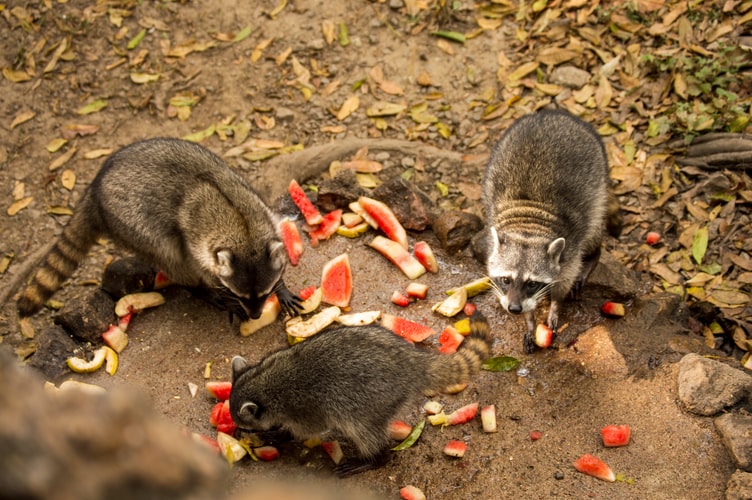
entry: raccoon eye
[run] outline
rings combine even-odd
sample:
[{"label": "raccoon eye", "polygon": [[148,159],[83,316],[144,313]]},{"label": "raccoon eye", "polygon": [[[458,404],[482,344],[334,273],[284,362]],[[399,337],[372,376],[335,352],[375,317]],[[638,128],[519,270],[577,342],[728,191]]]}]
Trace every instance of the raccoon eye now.
[{"label": "raccoon eye", "polygon": [[512,280],[510,277],[506,276],[500,278],[500,280],[503,285],[507,286],[511,285],[512,281]]},{"label": "raccoon eye", "polygon": [[526,283],[526,290],[528,294],[532,295],[540,291],[545,285],[545,283],[533,281],[530,281]]}]

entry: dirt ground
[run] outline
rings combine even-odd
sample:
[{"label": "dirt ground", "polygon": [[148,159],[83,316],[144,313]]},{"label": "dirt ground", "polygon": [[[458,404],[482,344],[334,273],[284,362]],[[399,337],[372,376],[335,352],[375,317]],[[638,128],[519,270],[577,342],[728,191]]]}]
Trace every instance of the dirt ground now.
[{"label": "dirt ground", "polygon": [[[314,146],[353,137],[409,137],[465,154],[483,155],[509,120],[476,121],[464,117],[470,100],[483,88],[496,86],[496,54],[510,43],[511,29],[498,29],[445,53],[427,33],[405,35],[403,19],[387,3],[334,1],[291,2],[273,16],[277,1],[112,4],[133,13],[118,27],[104,5],[74,0],[68,2],[6,3],[0,38],[4,51],[0,65],[7,68],[30,53],[40,38],[48,44],[37,52],[38,76],[20,85],[1,80],[0,182],[7,205],[20,182],[31,202],[15,215],[0,215],[0,252],[13,258],[0,284],[8,292],[31,255],[58,233],[67,216],[48,213],[48,207],[72,207],[103,161],[94,152],[154,136],[184,137],[218,123],[248,123],[251,138]],[[586,330],[572,346],[524,355],[521,344],[522,323],[502,313],[489,293],[475,301],[493,324],[494,355],[517,356],[526,372],[482,373],[463,393],[437,398],[450,410],[471,402],[496,405],[500,428],[497,434],[483,434],[478,421],[455,428],[427,428],[416,446],[395,454],[385,467],[335,482],[397,499],[400,486],[415,484],[431,499],[488,498],[721,498],[734,467],[710,420],[683,413],[676,399],[676,364],[683,353],[703,349],[701,339],[687,336],[679,302],[663,295],[645,295],[632,302],[623,320],[603,320],[596,311],[604,299],[599,288],[590,287],[581,303],[567,305],[563,320]],[[180,290],[168,289],[166,304],[138,315],[129,328],[131,343],[121,356],[119,372],[112,378],[102,372],[76,378],[108,387],[124,383],[143,387],[164,417],[193,431],[213,434],[207,418],[214,402],[201,392],[192,399],[187,383],[202,385],[205,363],[213,362],[212,379],[229,379],[231,357],[239,353],[254,361],[287,342],[279,323],[243,339],[224,314]],[[419,280],[430,286],[429,299],[401,311],[388,302],[392,292],[408,284],[403,275],[365,245],[368,240],[335,238],[316,249],[307,248],[300,265],[287,270],[286,280],[293,291],[318,280],[324,262],[348,251],[354,273],[353,311],[379,309],[425,322],[439,331],[450,321],[432,314],[430,307],[446,290],[484,274],[468,251],[448,257],[430,231],[410,234],[412,242],[425,238],[437,251],[442,271]],[[360,109],[341,122],[335,115],[356,86],[379,63],[385,76],[404,88],[404,103],[433,102],[431,92],[442,92],[435,110],[443,121],[464,132],[445,139],[436,128],[412,129],[393,121],[383,133],[364,110],[378,99],[362,90]],[[330,482],[332,465],[320,450],[308,451],[293,443],[282,448],[282,458],[272,463],[241,462],[233,468],[231,491],[241,491],[263,478],[294,478]],[[479,165],[427,162],[424,173],[415,167],[415,180],[430,189],[437,179],[451,188],[450,196],[435,201],[478,211]],[[118,254],[111,246],[99,246],[56,299],[63,300],[99,279],[108,256]],[[19,333],[13,300],[2,305],[0,340],[22,357],[33,351],[34,343]],[[571,462],[586,452],[600,457],[626,480],[607,484],[575,472]],[[630,424],[634,437],[627,448],[604,449],[598,431],[606,424]],[[265,164],[234,156],[228,160],[253,182],[275,177]],[[351,45],[326,44],[320,26],[327,20],[346,23]],[[194,41],[215,43],[215,47],[183,57],[162,58],[165,40],[174,47]],[[186,121],[173,117],[168,101],[181,91],[199,99]],[[70,132],[73,125],[97,126],[96,134],[76,136],[59,152],[48,153],[49,142]],[[459,438],[469,443],[467,456],[458,460],[442,456],[444,442]],[[292,57],[313,71],[309,81],[316,90],[307,101]],[[216,134],[201,143],[221,155],[237,145],[237,136],[221,141]],[[421,160],[392,153],[387,162],[401,174]],[[14,8],[23,6],[41,30],[19,28]],[[70,40],[53,70],[43,74],[43,68],[62,39]],[[98,113],[79,115],[76,110],[95,99],[106,99],[109,105]],[[209,36],[237,32],[250,25],[249,37],[233,44]],[[155,83],[135,84],[128,71],[161,75]],[[124,46],[145,26],[148,30],[139,47],[129,52]],[[75,147],[76,152],[64,166],[50,170],[47,165]],[[52,312],[42,312],[32,319],[38,331],[51,322]],[[76,180],[72,191],[63,187],[62,171],[73,170]],[[271,38],[259,61],[252,62],[253,48]],[[427,89],[414,84],[425,71],[434,84]],[[30,110],[34,118],[11,127],[12,119]],[[414,424],[421,416],[418,407],[403,419]],[[140,67],[133,62],[141,48],[149,51]],[[627,244],[609,237],[606,252]],[[538,442],[528,438],[533,429],[544,433]],[[320,91],[338,80],[329,93]],[[280,61],[288,47],[293,55]]]}]

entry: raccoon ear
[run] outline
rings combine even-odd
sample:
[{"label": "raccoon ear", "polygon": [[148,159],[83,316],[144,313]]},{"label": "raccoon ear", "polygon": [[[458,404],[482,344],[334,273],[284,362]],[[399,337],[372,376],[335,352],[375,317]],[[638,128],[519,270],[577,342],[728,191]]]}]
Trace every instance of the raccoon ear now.
[{"label": "raccoon ear", "polygon": [[219,276],[223,277],[227,277],[232,276],[233,272],[232,261],[232,254],[230,250],[224,249],[220,249],[215,252],[215,263],[217,267],[217,272]]},{"label": "raccoon ear", "polygon": [[560,259],[562,253],[565,247],[565,239],[560,237],[550,243],[548,247],[547,252],[552,261],[558,263]]},{"label": "raccoon ear", "polygon": [[238,412],[238,416],[242,419],[245,420],[253,418],[257,415],[259,408],[257,404],[253,402],[247,401],[242,404]]},{"label": "raccoon ear", "polygon": [[231,363],[232,375],[232,382],[235,382],[240,375],[246,370],[248,366],[248,362],[244,358],[240,356],[234,356]]}]

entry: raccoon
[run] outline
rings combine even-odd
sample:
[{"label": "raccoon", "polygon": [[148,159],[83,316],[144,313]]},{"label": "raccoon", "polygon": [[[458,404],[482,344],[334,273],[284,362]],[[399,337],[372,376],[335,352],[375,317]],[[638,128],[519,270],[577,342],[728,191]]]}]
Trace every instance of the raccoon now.
[{"label": "raccoon", "polygon": [[206,297],[242,319],[259,318],[265,299],[275,291],[283,307],[292,315],[300,306],[300,299],[287,290],[282,277],[286,262],[286,253],[278,233],[276,216],[247,183],[216,155],[200,145],[174,138],[155,138],[134,143],[121,149],[108,158],[80,200],[73,215],[39,269],[21,295],[17,304],[20,317],[35,314],[73,272],[99,238],[104,236],[165,272],[172,282],[203,291]]},{"label": "raccoon", "polygon": [[589,124],[565,111],[542,111],[521,118],[508,128],[493,149],[483,180],[485,213],[487,220],[486,267],[502,306],[512,314],[524,314],[526,322],[524,348],[527,353],[534,352],[535,309],[540,300],[546,296],[551,297],[547,324],[556,334],[561,303],[569,295],[578,299],[584,282],[599,260],[609,195],[608,162],[601,138]]},{"label": "raccoon", "polygon": [[232,418],[240,428],[258,431],[280,429],[299,439],[319,436],[328,431],[345,438],[347,443],[354,448],[354,456],[341,463],[335,470],[338,475],[345,476],[377,467],[387,461],[390,442],[388,426],[402,408],[423,394],[434,393],[455,384],[467,381],[478,372],[481,364],[490,354],[488,323],[481,313],[477,312],[471,317],[471,333],[452,356],[419,349],[383,327],[377,325],[336,327],[324,331],[290,348],[273,353],[251,367],[243,357],[235,356],[232,361],[232,389],[229,400]]}]

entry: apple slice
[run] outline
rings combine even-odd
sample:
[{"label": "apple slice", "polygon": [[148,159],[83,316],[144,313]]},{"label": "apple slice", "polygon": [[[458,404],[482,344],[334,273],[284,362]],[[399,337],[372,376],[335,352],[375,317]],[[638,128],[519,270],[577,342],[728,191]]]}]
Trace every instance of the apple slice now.
[{"label": "apple slice", "polygon": [[537,346],[544,349],[548,348],[551,344],[553,336],[553,332],[551,328],[544,324],[538,324],[536,328],[535,333],[534,341]]},{"label": "apple slice", "polygon": [[397,243],[387,238],[377,235],[369,244],[370,247],[375,249],[394,264],[410,279],[416,279],[426,273],[426,268],[416,259]]},{"label": "apple slice", "polygon": [[480,413],[481,418],[482,428],[485,433],[493,433],[497,432],[497,425],[495,405],[488,405],[481,408]]},{"label": "apple slice", "polygon": [[402,500],[427,500],[424,492],[417,487],[413,485],[406,485],[400,489],[400,496]]},{"label": "apple slice", "polygon": [[423,406],[424,411],[429,415],[434,415],[438,414],[442,411],[443,407],[440,402],[431,400],[426,402]]},{"label": "apple slice", "polygon": [[431,273],[437,273],[439,269],[437,261],[431,248],[426,241],[417,241],[414,246],[413,252],[417,260]]},{"label": "apple slice", "polygon": [[306,338],[316,334],[334,322],[337,317],[341,314],[340,308],[336,306],[331,306],[314,315],[305,321],[299,316],[294,317],[287,322],[285,328],[288,335],[297,338]]},{"label": "apple slice", "polygon": [[321,286],[322,292],[322,302],[342,308],[348,308],[352,292],[352,274],[348,254],[344,253],[325,263],[322,272]]},{"label": "apple slice", "polygon": [[348,228],[352,228],[359,225],[365,221],[362,216],[353,212],[344,212],[342,215],[342,224]]},{"label": "apple slice", "polygon": [[356,238],[367,232],[370,227],[365,221],[359,224],[352,227],[348,227],[341,225],[336,229],[337,234],[349,238]]},{"label": "apple slice", "polygon": [[408,424],[403,421],[397,420],[390,422],[388,429],[389,436],[393,439],[398,441],[402,441],[408,437],[412,431],[412,427]]},{"label": "apple slice", "polygon": [[288,218],[284,218],[279,224],[279,228],[283,243],[285,247],[289,259],[292,266],[296,266],[304,250],[304,246],[296,223]]},{"label": "apple slice", "polygon": [[272,461],[277,459],[281,455],[276,447],[269,445],[259,447],[253,448],[253,454],[260,459],[264,461]]},{"label": "apple slice", "polygon": [[467,292],[465,288],[461,287],[457,289],[458,290],[443,301],[434,305],[432,308],[433,311],[448,317],[452,317],[462,311],[467,301]]},{"label": "apple slice", "polygon": [[281,308],[276,293],[268,297],[262,309],[261,315],[256,319],[249,319],[241,323],[239,330],[242,337],[243,336],[248,336],[256,332],[262,328],[271,324],[277,319],[281,311]]},{"label": "apple slice", "polygon": [[610,301],[606,301],[601,308],[602,313],[608,316],[615,317],[623,317],[625,314],[625,309],[624,304]]},{"label": "apple slice", "polygon": [[398,335],[412,342],[421,342],[432,335],[436,333],[432,328],[413,321],[402,318],[389,314],[383,313],[381,320],[381,325]]},{"label": "apple slice", "polygon": [[374,323],[376,321],[381,317],[381,310],[374,310],[372,311],[366,311],[358,313],[343,314],[337,317],[335,321],[346,326],[360,326]]},{"label": "apple slice", "polygon": [[303,216],[307,224],[311,226],[316,226],[322,222],[323,218],[319,211],[307,196],[297,181],[293,179],[288,186],[288,191],[294,203],[298,208]]},{"label": "apple slice", "polygon": [[103,341],[118,354],[124,350],[128,343],[129,339],[127,334],[117,325],[110,325],[107,331],[102,334]]},{"label": "apple slice", "polygon": [[137,293],[129,294],[120,298],[116,304],[115,308],[115,312],[118,317],[124,316],[131,312],[137,313],[146,308],[158,306],[164,304],[165,300],[161,293],[157,292],[141,292]]},{"label": "apple slice", "polygon": [[382,202],[368,197],[363,196],[358,199],[358,203],[363,209],[377,224],[380,230],[384,232],[390,240],[397,242],[406,251],[408,248],[408,240],[406,231],[390,208]]},{"label": "apple slice", "polygon": [[467,445],[465,442],[456,440],[451,440],[444,446],[443,453],[448,456],[458,458],[462,458],[467,450]]}]

